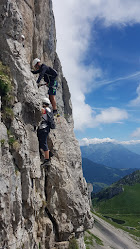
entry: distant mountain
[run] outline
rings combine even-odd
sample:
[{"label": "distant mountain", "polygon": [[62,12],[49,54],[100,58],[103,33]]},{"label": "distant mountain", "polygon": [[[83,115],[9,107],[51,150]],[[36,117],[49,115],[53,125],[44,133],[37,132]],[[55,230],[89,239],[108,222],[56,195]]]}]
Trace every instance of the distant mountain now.
[{"label": "distant mountain", "polygon": [[94,193],[99,191],[104,188],[107,187],[113,183],[117,181],[123,177],[127,175],[132,173],[132,172],[137,169],[126,169],[120,170],[122,169],[117,169],[109,167],[99,164],[95,163],[90,160],[86,158],[82,158],[82,162],[83,174],[87,182],[93,184],[93,189]]},{"label": "distant mountain", "polygon": [[117,169],[126,168],[140,168],[140,155],[137,154],[130,151],[126,148],[123,146],[119,144],[115,144],[110,142],[106,142],[106,143],[95,144],[91,144],[88,146],[83,146],[79,147],[81,148],[82,157],[86,158],[96,163],[102,164],[113,168],[119,168]]},{"label": "distant mountain", "polygon": [[[137,170],[132,173],[124,177],[115,183],[113,184],[109,187],[96,194],[95,193],[95,197],[99,199],[100,200],[105,200],[110,199],[119,194],[123,192],[124,190],[124,186],[132,186],[136,184],[140,184],[140,170]],[[139,199],[140,201],[140,198]]]},{"label": "distant mountain", "polygon": [[129,150],[135,153],[140,155],[140,143],[138,144],[124,144],[123,146]]}]

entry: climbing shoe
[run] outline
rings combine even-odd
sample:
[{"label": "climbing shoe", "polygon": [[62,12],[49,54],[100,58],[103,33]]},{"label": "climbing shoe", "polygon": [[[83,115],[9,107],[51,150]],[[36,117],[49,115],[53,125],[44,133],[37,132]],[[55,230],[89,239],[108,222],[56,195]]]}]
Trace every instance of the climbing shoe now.
[{"label": "climbing shoe", "polygon": [[59,117],[60,115],[57,110],[53,110],[53,114],[55,117]]},{"label": "climbing shoe", "polygon": [[45,83],[37,83],[38,88],[42,86],[47,86],[47,84]]},{"label": "climbing shoe", "polygon": [[54,115],[57,114],[57,109],[53,110],[53,113]]},{"label": "climbing shoe", "polygon": [[56,113],[54,113],[54,117],[60,117],[60,114]]},{"label": "climbing shoe", "polygon": [[42,85],[39,83],[37,83],[38,88]]},{"label": "climbing shoe", "polygon": [[51,166],[50,159],[45,159],[43,163],[42,162],[41,166],[50,166],[50,164]]},{"label": "climbing shoe", "polygon": [[53,156],[54,155],[50,150],[49,153],[49,158]]}]

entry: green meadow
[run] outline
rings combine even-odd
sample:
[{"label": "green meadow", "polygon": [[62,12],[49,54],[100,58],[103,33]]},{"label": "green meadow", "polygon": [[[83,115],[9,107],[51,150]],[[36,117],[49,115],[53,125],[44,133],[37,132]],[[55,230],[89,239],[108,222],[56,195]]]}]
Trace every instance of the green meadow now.
[{"label": "green meadow", "polygon": [[113,198],[99,201],[96,199],[93,200],[93,207],[95,211],[96,212],[100,214],[108,221],[112,224],[119,228],[122,228],[132,234],[138,237],[140,237],[140,184],[138,183],[132,186],[128,185],[123,186],[124,190],[121,194],[114,196]]}]

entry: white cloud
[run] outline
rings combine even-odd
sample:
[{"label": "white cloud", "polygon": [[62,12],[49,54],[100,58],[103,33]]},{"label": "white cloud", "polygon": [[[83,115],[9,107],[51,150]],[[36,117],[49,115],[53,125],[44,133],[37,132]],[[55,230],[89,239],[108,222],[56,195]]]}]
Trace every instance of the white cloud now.
[{"label": "white cloud", "polygon": [[137,96],[134,100],[130,101],[130,105],[133,106],[140,106],[140,83],[136,90]]},{"label": "white cloud", "polygon": [[140,140],[135,140],[125,141],[121,141],[121,142],[114,139],[108,138],[98,139],[100,138],[87,139],[89,138],[84,138],[80,140],[79,139],[80,146],[87,146],[91,144],[97,144],[106,143],[110,143],[110,142],[115,144],[130,145],[140,144]]},{"label": "white cloud", "polygon": [[125,145],[131,145],[140,144],[140,140],[132,140],[128,141],[124,141],[120,142],[120,144]]},{"label": "white cloud", "polygon": [[[85,59],[85,55],[87,50],[90,43],[91,35],[94,36],[94,31],[92,28],[92,35],[91,32],[91,26],[93,29],[93,23],[97,18],[102,20],[103,25],[107,26],[116,25],[120,27],[127,25],[131,25],[135,23],[140,23],[140,16],[139,12],[140,8],[140,0],[86,0],[63,0],[59,1],[57,0],[53,0],[54,12],[56,21],[57,41],[57,49],[62,65],[64,74],[68,82],[72,98],[74,119],[76,129],[82,129],[87,123],[87,126],[92,126],[93,118],[93,112],[91,107],[85,103],[85,94],[91,91],[93,87],[97,87],[96,83],[96,79],[102,79],[103,74],[101,69],[93,65],[85,66],[83,63],[83,59]],[[87,111],[86,116],[86,122],[85,119],[85,111]]]},{"label": "white cloud", "polygon": [[117,78],[116,79],[108,80],[99,81],[98,84],[99,85],[95,87],[101,87],[102,86],[111,84],[116,82],[121,81],[132,79],[140,77],[140,71],[139,71],[137,72],[136,72],[132,74]]},{"label": "white cloud", "polygon": [[[102,110],[98,109],[97,108],[98,112],[100,110],[100,114],[97,114],[95,110],[97,109],[96,108],[95,107],[94,112],[91,108],[90,110],[90,106],[85,104],[83,104],[83,107],[81,104],[81,108],[84,114],[84,118],[82,121],[81,113],[79,112],[79,108],[77,108],[75,107],[76,114],[77,124],[79,120],[84,124],[85,124],[86,129],[87,127],[94,128],[103,124],[121,123],[122,123],[122,121],[128,118],[128,113],[124,110],[122,110],[118,108],[112,107],[105,109]],[[91,120],[89,113],[92,112],[92,115]],[[82,128],[80,126],[79,131],[80,129],[82,130],[84,128],[83,125],[82,126]]]},{"label": "white cloud", "polygon": [[131,135],[133,137],[140,138],[140,127],[136,129]]},{"label": "white cloud", "polygon": [[[89,105],[84,103],[85,102],[79,101],[79,98],[74,101],[75,107],[74,106],[75,120],[74,118],[75,124],[75,129],[79,130],[83,130],[83,129],[88,127],[92,127],[93,121],[93,119],[92,114],[94,113]],[[79,105],[80,103],[80,107],[82,111],[83,112],[79,111],[79,110]],[[82,93],[81,94],[82,96]]]},{"label": "white cloud", "polygon": [[86,138],[82,138],[84,139],[79,140],[80,146],[87,146],[91,144],[98,144],[111,142],[112,143],[116,143],[118,142],[114,139],[106,138],[101,139],[97,138],[90,139]]},{"label": "white cloud", "polygon": [[124,110],[119,109],[114,107],[111,107],[102,111],[101,112],[100,114],[96,115],[95,121],[98,123],[107,123],[105,124],[120,122],[120,121],[128,118],[128,113]]}]

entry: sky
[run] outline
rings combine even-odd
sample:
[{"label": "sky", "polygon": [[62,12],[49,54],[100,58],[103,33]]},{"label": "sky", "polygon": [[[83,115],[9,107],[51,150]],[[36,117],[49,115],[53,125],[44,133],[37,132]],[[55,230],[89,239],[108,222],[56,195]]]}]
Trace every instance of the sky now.
[{"label": "sky", "polygon": [[67,79],[71,95],[73,110],[75,133],[78,140],[87,141],[91,141],[96,138],[99,141],[103,141],[103,139],[109,139],[117,141],[132,141],[132,143],[140,143],[140,13],[140,0],[93,0],[53,0],[53,7],[56,25],[57,45],[57,51],[61,61],[64,75]]}]

